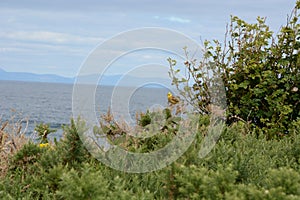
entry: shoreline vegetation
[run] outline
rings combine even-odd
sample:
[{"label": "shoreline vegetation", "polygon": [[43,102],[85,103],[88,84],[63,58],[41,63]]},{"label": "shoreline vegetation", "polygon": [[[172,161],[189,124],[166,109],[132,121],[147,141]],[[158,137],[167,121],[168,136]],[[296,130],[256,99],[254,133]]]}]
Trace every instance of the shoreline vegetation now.
[{"label": "shoreline vegetation", "polygon": [[[274,36],[265,23],[266,19],[258,17],[257,23],[251,24],[232,16],[223,47],[219,41],[204,41],[205,52],[202,60],[189,60],[187,48],[184,48],[188,59],[182,65],[187,71],[188,77],[182,79],[178,78],[178,63],[170,57],[170,78],[179,91],[180,96],[176,100],[169,95],[170,105],[163,109],[160,116],[164,123],[154,132],[152,126],[157,116],[158,111],[149,111],[136,114],[137,127],[129,127],[124,123],[115,120],[109,111],[100,118],[99,126],[93,127],[94,134],[106,138],[111,145],[116,145],[129,152],[146,154],[160,150],[176,137],[180,129],[179,124],[185,119],[179,115],[183,108],[177,105],[183,100],[194,106],[197,118],[194,119],[197,126],[194,139],[185,153],[162,169],[145,173],[128,173],[110,168],[92,156],[87,150],[81,137],[86,127],[83,119],[72,119],[69,125],[63,126],[63,137],[58,141],[50,142],[47,137],[55,132],[46,124],[40,124],[35,129],[39,137],[36,143],[23,136],[19,123],[0,122],[0,199],[214,199],[236,199],[240,200],[253,199],[286,199],[291,200],[300,199],[300,97],[299,89],[300,81],[300,24],[298,23],[300,4],[298,0],[294,9],[285,26]],[[205,157],[200,156],[202,144],[209,137],[215,145]],[[220,137],[215,138],[209,130],[213,121],[223,124]],[[226,91],[226,108],[222,107],[224,102],[208,92],[212,87],[216,93]],[[152,137],[135,137],[129,134],[130,129],[136,129],[141,134],[149,131]],[[209,78],[210,73],[219,74],[218,78]],[[102,153],[110,159],[110,149]],[[192,87],[186,87],[191,79],[194,83]],[[220,86],[218,80],[225,84]],[[134,165],[128,161],[127,166]],[[191,131],[186,127],[186,133]],[[175,147],[173,153],[178,153]],[[121,161],[125,158],[117,157]]]},{"label": "shoreline vegetation", "polygon": [[[112,169],[91,156],[80,139],[80,128],[76,124],[83,124],[79,121],[71,120],[70,125],[63,127],[64,133],[62,140],[49,142],[45,136],[52,132],[46,124],[41,124],[37,130],[41,133],[40,143],[34,143],[19,132],[20,128],[17,124],[12,125],[5,122],[1,122],[0,137],[1,160],[0,169],[0,198],[5,199],[112,199],[118,198],[125,199],[184,199],[188,198],[197,199],[201,198],[210,199],[298,199],[300,195],[299,189],[300,185],[300,125],[287,136],[280,138],[269,139],[264,135],[258,135],[251,131],[249,124],[240,121],[224,127],[216,145],[206,157],[199,159],[199,153],[201,149],[201,144],[206,136],[210,120],[208,115],[201,115],[199,119],[199,127],[195,139],[187,151],[176,161],[161,170],[147,173],[133,174]],[[174,136],[176,131],[171,120],[166,124],[166,128],[153,137],[138,139],[128,136],[120,124],[114,121],[112,116],[108,114],[102,117],[103,121],[101,129],[106,131],[107,137],[111,142],[133,152],[143,153],[155,151],[167,144]],[[154,114],[149,112],[138,115],[140,129],[149,125],[149,115]],[[15,131],[9,133],[5,132],[8,128]],[[175,119],[175,116],[169,115],[169,119]]]}]

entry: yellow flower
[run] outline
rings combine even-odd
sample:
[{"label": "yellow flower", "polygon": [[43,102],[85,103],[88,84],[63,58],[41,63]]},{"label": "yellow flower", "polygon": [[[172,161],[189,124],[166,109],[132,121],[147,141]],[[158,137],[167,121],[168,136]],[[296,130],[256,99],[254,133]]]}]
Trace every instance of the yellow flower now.
[{"label": "yellow flower", "polygon": [[171,92],[168,92],[167,98],[168,96],[168,102],[172,105],[174,105],[178,103],[179,101],[179,99],[178,98],[173,96]]},{"label": "yellow flower", "polygon": [[42,148],[49,147],[49,143],[43,143],[39,144],[39,147]]}]

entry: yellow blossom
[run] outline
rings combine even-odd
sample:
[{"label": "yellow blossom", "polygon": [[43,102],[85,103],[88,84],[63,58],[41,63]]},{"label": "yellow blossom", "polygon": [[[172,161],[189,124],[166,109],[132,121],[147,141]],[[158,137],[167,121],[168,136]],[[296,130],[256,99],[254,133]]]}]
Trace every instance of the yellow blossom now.
[{"label": "yellow blossom", "polygon": [[49,143],[43,143],[39,144],[39,147],[42,148],[49,147]]}]

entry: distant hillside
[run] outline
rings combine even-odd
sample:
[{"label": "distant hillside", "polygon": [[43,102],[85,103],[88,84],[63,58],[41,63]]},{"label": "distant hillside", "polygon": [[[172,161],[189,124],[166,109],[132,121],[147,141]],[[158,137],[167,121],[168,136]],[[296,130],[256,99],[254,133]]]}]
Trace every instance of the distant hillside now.
[{"label": "distant hillside", "polygon": [[[37,82],[61,83],[73,84],[76,79],[79,83],[89,84],[93,84],[99,81],[99,77],[96,75],[90,75],[82,76],[74,78],[69,78],[57,75],[51,74],[38,74],[23,72],[8,72],[0,68],[0,80],[24,81]],[[170,85],[171,83],[169,79],[157,78],[144,78],[129,76],[122,77],[122,75],[112,75],[110,76],[102,76],[99,83],[101,85],[112,86],[116,85],[125,86],[139,86],[147,82],[151,82],[155,84],[149,86],[151,87],[156,87],[155,83],[158,83],[166,85]]]},{"label": "distant hillside", "polygon": [[57,75],[51,74],[38,74],[23,72],[8,72],[2,69],[0,69],[0,80],[8,80],[21,81],[40,82],[60,83],[72,83],[74,82],[74,78],[69,78]]},{"label": "distant hillside", "polygon": [[145,85],[146,83],[150,83],[146,86],[151,87],[161,87],[160,84],[162,84],[166,86],[170,86],[171,84],[171,80],[166,78],[157,78],[153,77],[145,78],[138,77],[127,75],[128,76],[118,75],[103,76],[99,78],[97,75],[87,75],[85,76],[81,76],[76,78],[78,82],[86,84],[93,84],[97,81],[99,85],[116,86],[115,85],[128,87]]}]

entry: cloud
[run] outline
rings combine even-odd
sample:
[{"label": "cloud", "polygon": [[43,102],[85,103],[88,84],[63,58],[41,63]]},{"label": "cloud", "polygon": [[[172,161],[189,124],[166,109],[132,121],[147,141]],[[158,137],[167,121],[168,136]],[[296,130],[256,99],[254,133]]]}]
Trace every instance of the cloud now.
[{"label": "cloud", "polygon": [[113,0],[108,1],[100,0],[64,0],[66,1],[56,0],[47,1],[35,0],[18,1],[10,0],[0,0],[0,8],[17,8],[35,10],[63,11],[95,12],[99,13],[106,12],[121,12],[125,13],[132,12],[143,12],[160,13],[188,15],[192,15],[197,16],[202,13],[209,14],[213,13],[218,14],[224,9],[234,8],[232,10],[240,9],[238,10],[247,11],[252,10],[256,13],[257,9],[251,9],[253,8],[257,8],[265,12],[267,8],[269,12],[275,12],[271,8],[275,6],[279,8],[284,7],[288,4],[294,5],[295,0],[290,1],[284,0],[243,0],[245,1],[237,0],[223,1],[215,0],[207,1],[185,0],[160,1],[158,0],[125,0],[127,1]]},{"label": "cloud", "polygon": [[28,51],[21,48],[11,47],[0,47],[0,54],[3,53],[18,52],[26,52]]},{"label": "cloud", "polygon": [[178,17],[175,17],[174,16],[167,18],[167,19],[172,22],[185,23],[190,23],[191,21],[191,20]]},{"label": "cloud", "polygon": [[73,44],[71,43],[78,44],[96,44],[103,40],[103,39],[95,37],[86,37],[82,36],[63,33],[47,31],[7,31],[3,32],[0,32],[0,38],[3,39],[21,40],[25,41],[38,42],[48,43],[63,44]]},{"label": "cloud", "polygon": [[178,17],[176,17],[174,16],[161,18],[161,17],[157,15],[156,14],[153,18],[157,20],[161,19],[166,20],[173,22],[182,23],[190,23],[191,21],[192,20],[184,18]]},{"label": "cloud", "polygon": [[[98,44],[108,38],[120,32],[141,27],[161,27],[170,28],[181,32],[199,41],[199,35],[204,39],[218,39],[223,41],[226,23],[230,21],[230,15],[236,15],[249,22],[255,21],[256,16],[268,16],[267,22],[273,31],[286,22],[286,16],[294,6],[295,0],[290,1],[282,0],[247,0],[243,1],[237,0],[223,1],[213,0],[209,1],[183,0],[162,1],[154,0],[128,0],[124,1],[116,0],[107,1],[101,0],[64,0],[53,0],[49,1],[37,0],[18,1],[14,0],[0,0],[0,60],[9,67],[14,66],[28,67],[29,72],[32,66],[61,66],[61,73],[70,74],[74,73],[74,66],[79,66],[86,55]],[[168,35],[161,37],[159,41],[156,35],[152,35],[145,32],[145,38],[152,38],[151,46],[165,44],[170,49],[182,53],[182,46],[191,46],[177,38],[173,38]],[[141,41],[134,37],[116,41],[110,49],[99,52],[106,56],[109,52],[119,52],[131,46],[143,45]],[[138,61],[138,56],[121,63],[130,66]],[[145,54],[144,60],[153,60],[155,55]],[[185,44],[176,44],[180,42]],[[151,59],[146,58],[152,56]]]}]

